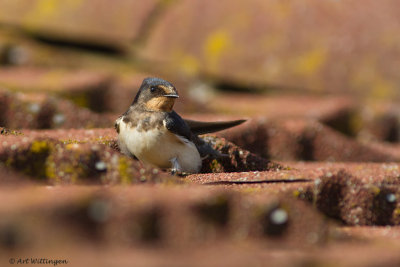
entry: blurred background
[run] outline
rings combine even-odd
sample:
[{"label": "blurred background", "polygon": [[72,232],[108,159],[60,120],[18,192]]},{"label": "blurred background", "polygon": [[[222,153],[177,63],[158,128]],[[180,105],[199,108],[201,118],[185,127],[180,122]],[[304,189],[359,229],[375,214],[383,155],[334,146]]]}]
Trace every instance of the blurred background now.
[{"label": "blurred background", "polygon": [[[53,120],[44,124],[42,115],[37,123],[23,121],[24,115],[3,115],[0,122],[9,128],[66,128],[111,127],[115,118],[127,109],[144,77],[159,76],[175,84],[181,96],[175,108],[186,116],[203,119],[227,117],[260,117],[264,120],[280,120],[288,118],[300,118],[319,121],[348,136],[368,141],[398,142],[400,109],[397,104],[400,97],[400,8],[395,0],[372,1],[307,0],[302,2],[275,0],[268,1],[256,0],[247,1],[235,0],[212,1],[208,0],[150,0],[146,1],[124,0],[59,1],[51,0],[0,1],[0,86],[7,91],[23,93],[16,96],[19,104],[29,102],[28,113],[39,109],[31,102],[45,103],[49,96],[65,99],[104,116],[87,116],[83,123],[68,123],[68,109],[59,103],[53,104]],[[288,159],[285,155],[267,154],[263,155],[279,159]]]},{"label": "blurred background", "polygon": [[[79,261],[82,266],[148,265],[161,266],[177,266],[173,259],[183,259],[180,266],[205,266],[216,259],[216,266],[254,266],[260,261],[279,266],[336,266],[339,261],[348,261],[346,266],[389,266],[399,266],[399,228],[379,228],[375,225],[400,225],[399,165],[391,162],[400,162],[400,7],[397,0],[218,0],[0,0],[0,204],[0,266],[10,257],[50,257],[69,260],[71,265]],[[244,171],[240,173],[199,174],[171,180],[167,173],[147,169],[116,151],[114,122],[130,105],[143,79],[150,76],[165,78],[176,86],[180,95],[175,108],[184,117],[202,120],[249,119],[247,123],[217,135],[233,142],[229,152],[238,160],[232,169],[212,169],[208,172]],[[342,225],[374,225],[376,242],[363,242],[372,237],[371,228],[343,229]],[[279,161],[285,168],[265,166],[268,160]],[[313,208],[292,197],[313,201]],[[332,224],[325,216],[336,218],[340,224]],[[217,181],[213,186],[190,186]],[[19,187],[19,180],[33,187]],[[397,245],[386,241],[389,234]],[[224,180],[235,181],[231,184],[217,183]],[[264,169],[257,169],[256,162],[263,164]],[[58,141],[42,141],[44,136]],[[10,191],[6,182],[16,186]],[[311,245],[311,250],[300,250]]]}]

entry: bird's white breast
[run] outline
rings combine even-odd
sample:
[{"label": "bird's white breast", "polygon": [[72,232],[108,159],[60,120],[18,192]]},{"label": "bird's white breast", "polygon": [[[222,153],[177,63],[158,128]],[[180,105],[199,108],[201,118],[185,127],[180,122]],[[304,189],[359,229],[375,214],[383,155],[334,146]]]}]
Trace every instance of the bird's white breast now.
[{"label": "bird's white breast", "polygon": [[194,173],[199,171],[201,167],[201,159],[198,151],[194,143],[174,134],[164,127],[166,126],[139,131],[137,127],[133,127],[120,119],[119,124],[120,129],[119,136],[119,142],[121,147],[121,151],[124,152],[124,149],[134,155],[140,160],[161,168],[171,168],[171,162],[175,157],[184,172]]}]

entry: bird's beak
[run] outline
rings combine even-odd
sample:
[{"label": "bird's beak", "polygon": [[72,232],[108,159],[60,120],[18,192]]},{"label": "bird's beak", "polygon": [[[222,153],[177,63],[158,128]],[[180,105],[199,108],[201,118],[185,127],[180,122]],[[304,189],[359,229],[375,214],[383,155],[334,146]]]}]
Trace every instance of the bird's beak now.
[{"label": "bird's beak", "polygon": [[166,94],[162,96],[173,98],[177,98],[179,97],[174,87],[169,87],[169,86],[167,87],[163,86],[164,90],[164,91]]},{"label": "bird's beak", "polygon": [[174,98],[178,98],[180,97],[176,94],[166,94],[162,96],[164,96],[165,97]]}]

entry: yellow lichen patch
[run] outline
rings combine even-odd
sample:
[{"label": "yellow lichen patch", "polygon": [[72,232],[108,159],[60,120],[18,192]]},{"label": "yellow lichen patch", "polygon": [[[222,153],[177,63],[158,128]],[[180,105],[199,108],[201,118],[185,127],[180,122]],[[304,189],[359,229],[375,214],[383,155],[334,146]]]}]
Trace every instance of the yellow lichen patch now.
[{"label": "yellow lichen patch", "polygon": [[293,3],[290,1],[284,1],[280,0],[282,1],[275,1],[272,5],[271,3],[271,8],[272,8],[274,12],[272,12],[276,17],[277,18],[283,20],[287,19],[291,14],[292,12]]},{"label": "yellow lichen patch", "polygon": [[76,104],[77,105],[81,107],[89,108],[89,96],[82,92],[83,93],[75,94],[64,94],[63,96],[65,97]]},{"label": "yellow lichen patch", "polygon": [[34,141],[31,146],[31,152],[36,153],[40,153],[46,151],[48,151],[50,147],[49,148],[49,144],[45,141]]},{"label": "yellow lichen patch", "polygon": [[[262,49],[269,50],[277,50],[287,41],[284,36],[281,35],[283,34],[279,34],[271,32],[270,34],[261,37],[261,41],[260,41]],[[277,64],[282,64],[281,61],[282,59],[272,55],[269,55],[267,59],[268,60],[273,62]]]},{"label": "yellow lichen patch", "polygon": [[370,191],[371,192],[376,196],[381,192],[380,188],[376,186],[371,186]]},{"label": "yellow lichen patch", "polygon": [[360,92],[369,91],[369,97],[374,100],[379,99],[390,99],[396,95],[397,91],[397,87],[394,83],[390,81],[390,77],[385,77],[385,74],[381,74],[380,70],[378,66],[378,59],[373,55],[367,55],[358,65],[351,77],[350,84],[351,82],[351,87]]},{"label": "yellow lichen patch", "polygon": [[381,77],[376,77],[373,82],[371,86],[372,86],[370,96],[375,99],[389,99],[395,96],[394,95],[394,94],[397,90],[396,86],[391,82]]},{"label": "yellow lichen patch", "polygon": [[23,135],[23,133],[12,130],[6,129],[8,128],[0,127],[0,135],[17,135],[15,136]]},{"label": "yellow lichen patch", "polygon": [[396,208],[393,212],[393,215],[396,217],[400,217],[400,208]]},{"label": "yellow lichen patch", "polygon": [[244,194],[249,194],[249,195],[251,194],[258,193],[263,191],[263,188],[259,187],[243,187],[245,188],[240,188],[240,192]]},{"label": "yellow lichen patch", "polygon": [[301,192],[298,190],[294,190],[293,192],[293,196],[297,198],[301,195]]},{"label": "yellow lichen patch", "polygon": [[130,164],[128,159],[124,157],[120,157],[118,163],[118,170],[120,178],[121,183],[126,184],[127,184],[131,183],[132,179],[131,175],[132,175],[129,170]]},{"label": "yellow lichen patch", "polygon": [[51,18],[56,14],[58,5],[60,1],[54,0],[40,0],[35,2],[37,3],[25,17],[25,21],[28,27],[36,26],[37,24],[47,20]]},{"label": "yellow lichen patch", "polygon": [[63,86],[61,83],[62,80],[63,82],[63,76],[65,76],[65,72],[58,70],[54,71],[47,72],[40,77],[40,84],[42,84],[46,89],[51,90],[56,90]]},{"label": "yellow lichen patch", "polygon": [[165,5],[169,5],[173,4],[177,2],[176,0],[162,0],[161,3],[161,4]]},{"label": "yellow lichen patch", "polygon": [[52,156],[51,156],[47,159],[45,171],[45,175],[48,179],[55,180],[57,177],[56,172],[56,168],[55,164],[52,159]]},{"label": "yellow lichen patch", "polygon": [[16,154],[8,158],[5,164],[18,170],[28,175],[36,177],[41,179],[46,178],[46,163],[51,151],[53,144],[48,141],[44,140],[40,141],[38,140],[33,142],[27,150],[23,150]]},{"label": "yellow lichen patch", "polygon": [[81,0],[68,0],[70,1],[65,1],[66,6],[67,5],[71,8],[78,8],[82,5],[83,1]]},{"label": "yellow lichen patch", "polygon": [[57,0],[39,0],[41,1],[37,1],[36,10],[36,11],[40,13],[41,16],[49,16],[53,15],[56,10],[57,6]]},{"label": "yellow lichen patch", "polygon": [[108,146],[112,146],[113,145],[115,140],[111,138],[99,138],[92,140],[96,143],[101,144]]},{"label": "yellow lichen patch", "polygon": [[204,50],[205,59],[210,68],[215,69],[218,67],[220,59],[223,54],[231,45],[231,38],[228,32],[224,30],[220,30],[211,34],[207,39],[205,43]]},{"label": "yellow lichen patch", "polygon": [[179,58],[180,66],[180,67],[185,74],[191,76],[192,76],[196,75],[199,71],[199,63],[197,59],[193,56],[189,55],[185,55]]},{"label": "yellow lichen patch", "polygon": [[400,39],[395,29],[381,29],[380,42],[381,44],[387,48],[393,48],[397,49]]},{"label": "yellow lichen patch", "polygon": [[352,113],[349,119],[350,132],[354,134],[356,134],[360,132],[360,131],[363,127],[363,119],[360,113],[356,112]]},{"label": "yellow lichen patch", "polygon": [[80,148],[78,147],[80,147],[78,143],[71,143],[69,144],[68,144],[64,147],[68,150],[76,150]]},{"label": "yellow lichen patch", "polygon": [[84,169],[83,167],[79,165],[75,165],[74,163],[70,162],[66,162],[59,164],[58,169],[62,172],[64,177],[68,177],[70,183],[75,183],[78,181],[79,177],[83,177],[85,176]]},{"label": "yellow lichen patch", "polygon": [[60,139],[59,141],[66,145],[73,144],[83,144],[88,142],[86,141],[76,140],[68,139]]},{"label": "yellow lichen patch", "polygon": [[219,172],[223,170],[223,166],[222,165],[217,159],[213,159],[210,163],[209,165],[211,173],[212,172]]},{"label": "yellow lichen patch", "polygon": [[321,67],[325,62],[326,60],[326,52],[325,48],[321,47],[318,47],[306,52],[295,58],[294,63],[294,70],[297,74],[307,76],[311,76],[315,74]]}]

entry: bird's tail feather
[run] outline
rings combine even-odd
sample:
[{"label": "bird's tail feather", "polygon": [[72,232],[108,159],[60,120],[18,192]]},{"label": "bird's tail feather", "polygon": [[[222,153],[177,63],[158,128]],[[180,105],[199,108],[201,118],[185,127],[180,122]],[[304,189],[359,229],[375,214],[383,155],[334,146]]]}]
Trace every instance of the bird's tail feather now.
[{"label": "bird's tail feather", "polygon": [[199,135],[217,132],[223,130],[239,125],[245,122],[247,120],[239,120],[210,122],[205,122],[190,120],[185,119],[185,121],[188,125],[193,133],[197,135]]}]

